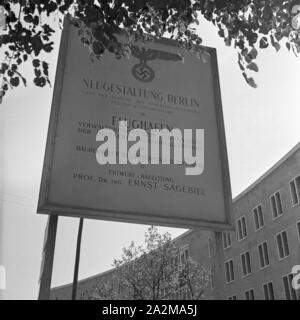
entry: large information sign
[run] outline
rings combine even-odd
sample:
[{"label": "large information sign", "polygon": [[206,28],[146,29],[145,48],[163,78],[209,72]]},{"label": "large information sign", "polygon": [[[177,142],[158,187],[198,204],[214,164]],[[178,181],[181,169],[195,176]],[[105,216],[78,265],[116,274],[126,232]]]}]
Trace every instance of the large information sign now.
[{"label": "large information sign", "polygon": [[[117,59],[111,53],[105,53],[102,61],[91,62],[89,50],[81,44],[76,27],[66,24],[63,32],[56,77],[40,194],[38,209],[39,213],[54,214],[107,220],[190,228],[200,227],[216,230],[232,229],[231,214],[231,191],[228,168],[226,146],[215,49],[207,48],[205,59],[201,59],[177,46],[175,42],[166,39],[156,42],[149,42],[144,45],[137,43],[131,48],[132,52],[130,59]],[[100,165],[96,160],[96,152],[100,143],[95,140],[99,130],[105,128],[118,128],[120,119],[127,121],[128,129],[139,128],[146,130],[167,128],[192,129],[204,129],[204,171],[199,175],[186,175],[184,165],[148,164],[149,165],[115,164]],[[183,54],[184,60],[180,59]]]}]

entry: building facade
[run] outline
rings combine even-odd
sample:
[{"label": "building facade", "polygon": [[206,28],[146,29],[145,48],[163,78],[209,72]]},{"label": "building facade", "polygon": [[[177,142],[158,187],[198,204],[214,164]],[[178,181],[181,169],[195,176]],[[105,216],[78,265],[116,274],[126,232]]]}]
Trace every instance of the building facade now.
[{"label": "building facade", "polygon": [[234,199],[233,207],[236,226],[235,232],[223,233],[225,278],[225,297],[229,299],[295,299],[299,298],[299,292],[294,291],[291,285],[291,270],[294,265],[300,265],[300,143],[260,178]]},{"label": "building facade", "polygon": [[[300,290],[294,290],[292,286],[292,276],[291,272],[294,265],[300,265],[300,142],[269,170],[233,200],[233,211],[235,226],[235,231],[222,233],[222,235],[210,231],[200,230],[189,230],[174,240],[195,260],[202,264],[206,269],[212,271],[211,285],[204,291],[204,299],[255,300],[270,300],[275,299],[300,300]],[[113,269],[98,275],[79,281],[77,295],[78,299],[87,299],[92,291],[103,284],[108,283],[112,286],[118,285],[113,279]],[[69,284],[64,286],[53,288],[51,292],[51,299],[70,299],[73,285]],[[222,238],[222,246],[217,253],[217,239]],[[176,298],[183,299],[180,295]]]}]

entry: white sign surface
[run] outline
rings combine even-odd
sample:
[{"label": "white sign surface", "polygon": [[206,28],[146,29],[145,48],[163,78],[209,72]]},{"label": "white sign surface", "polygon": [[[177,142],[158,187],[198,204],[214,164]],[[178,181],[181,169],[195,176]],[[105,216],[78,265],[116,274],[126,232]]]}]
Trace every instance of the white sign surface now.
[{"label": "white sign surface", "polygon": [[[117,60],[111,53],[105,53],[102,61],[92,62],[87,48],[83,46],[77,34],[76,28],[67,24],[63,31],[47,143],[38,209],[38,213],[56,214],[108,220],[191,228],[198,227],[213,229],[231,229],[231,196],[220,94],[215,49],[207,48],[206,62],[176,46],[176,43],[166,39],[155,43],[146,43],[145,48],[138,43],[132,49],[132,58]],[[96,133],[103,128],[118,128],[119,120],[127,120],[129,129],[140,128],[147,130],[167,128],[194,129],[204,129],[204,170],[201,175],[189,176],[185,174],[184,165],[99,165],[96,160],[96,151],[99,144],[96,140]],[[179,59],[180,55],[184,55],[184,62]]]}]

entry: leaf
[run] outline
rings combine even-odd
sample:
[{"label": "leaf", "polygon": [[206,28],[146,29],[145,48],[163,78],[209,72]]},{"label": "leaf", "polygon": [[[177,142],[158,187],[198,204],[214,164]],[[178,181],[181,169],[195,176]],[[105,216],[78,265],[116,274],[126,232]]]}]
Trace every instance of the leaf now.
[{"label": "leaf", "polygon": [[279,43],[275,41],[274,37],[273,36],[272,34],[270,37],[272,46],[276,49],[277,53],[279,51],[281,47]]},{"label": "leaf", "polygon": [[247,68],[253,71],[258,72],[259,70],[259,69],[256,63],[252,62],[251,63],[247,65]]},{"label": "leaf", "polygon": [[1,68],[4,70],[2,71],[6,71],[9,67],[10,66],[6,63],[2,63]]},{"label": "leaf", "polygon": [[248,78],[247,82],[251,87],[256,88],[257,88],[257,85],[252,77],[250,78]]},{"label": "leaf", "polygon": [[43,48],[45,52],[50,53],[53,49],[53,44],[55,43],[51,42],[49,43],[44,45]]},{"label": "leaf", "polygon": [[36,27],[39,23],[39,17],[38,16],[34,16],[33,21],[33,23]]},{"label": "leaf", "polygon": [[252,59],[256,59],[258,53],[256,48],[253,47],[249,53],[249,55],[251,58]]},{"label": "leaf", "polygon": [[280,32],[276,32],[275,35],[276,40],[279,42],[283,37],[281,33]]},{"label": "leaf", "polygon": [[44,31],[47,36],[52,35],[50,34],[56,32],[47,24],[44,24],[43,27]]},{"label": "leaf", "polygon": [[240,60],[239,59],[238,63],[241,70],[244,71],[245,69]]},{"label": "leaf", "polygon": [[259,43],[260,48],[262,48],[263,49],[268,47],[268,45],[269,45],[266,37],[262,37],[260,41],[260,45]]},{"label": "leaf", "polygon": [[17,87],[18,86],[20,81],[19,82],[19,77],[13,77],[15,78],[11,78],[10,82],[13,87]]},{"label": "leaf", "polygon": [[248,78],[245,72],[242,73],[242,74],[246,81],[247,82],[248,82]]},{"label": "leaf", "polygon": [[36,77],[34,80],[35,85],[40,87],[44,87],[46,83],[46,81],[44,77]]},{"label": "leaf", "polygon": [[249,64],[250,64],[252,60],[250,55],[246,54],[244,56],[245,61]]},{"label": "leaf", "polygon": [[27,82],[25,78],[17,71],[16,72],[22,81],[25,87],[27,86]]},{"label": "leaf", "polygon": [[225,34],[223,29],[219,29],[218,33],[220,37],[224,38]]},{"label": "leaf", "polygon": [[92,49],[95,55],[102,55],[104,53],[105,49],[103,45],[100,41],[94,41],[92,45]]},{"label": "leaf", "polygon": [[246,81],[251,87],[256,88],[257,88],[257,86],[253,78],[251,76],[249,79],[247,75],[244,71],[242,74]]},{"label": "leaf", "polygon": [[33,66],[36,68],[38,68],[40,65],[40,60],[38,59],[34,59],[32,62]]},{"label": "leaf", "polygon": [[281,47],[279,43],[278,42],[274,42],[273,46],[274,46],[277,52],[279,51]]},{"label": "leaf", "polygon": [[43,42],[42,42],[40,37],[37,35],[35,35],[32,39],[31,41],[33,50],[35,55],[38,56],[43,47]]},{"label": "leaf", "polygon": [[29,14],[24,16],[24,21],[28,23],[30,23],[34,20],[33,19],[32,15]]},{"label": "leaf", "polygon": [[43,67],[43,72],[47,77],[49,74],[49,66],[47,62],[43,61],[42,65]]},{"label": "leaf", "polygon": [[39,78],[41,75],[41,71],[39,69],[35,68],[34,70],[35,76]]}]

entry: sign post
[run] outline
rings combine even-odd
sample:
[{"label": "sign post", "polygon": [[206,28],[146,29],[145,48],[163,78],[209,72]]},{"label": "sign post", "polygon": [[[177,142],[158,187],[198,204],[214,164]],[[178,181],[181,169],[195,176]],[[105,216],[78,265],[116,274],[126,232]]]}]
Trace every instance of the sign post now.
[{"label": "sign post", "polygon": [[72,300],[76,300],[77,289],[78,279],[79,266],[80,258],[81,242],[82,236],[83,222],[83,218],[80,218],[78,230],[77,243],[76,252],[75,263],[73,280],[72,295]]},{"label": "sign post", "polygon": [[224,255],[222,237],[222,232],[216,232],[214,233],[215,237],[215,259],[214,268],[216,295],[216,299],[219,300],[224,300],[225,298],[224,285]]},{"label": "sign post", "polygon": [[40,282],[38,300],[49,300],[50,298],[51,281],[52,277],[53,266],[55,247],[56,236],[58,219],[58,215],[49,215],[45,232],[44,244],[42,261],[41,265]]}]

